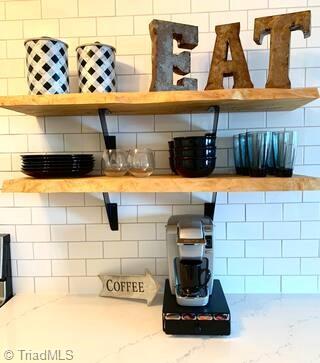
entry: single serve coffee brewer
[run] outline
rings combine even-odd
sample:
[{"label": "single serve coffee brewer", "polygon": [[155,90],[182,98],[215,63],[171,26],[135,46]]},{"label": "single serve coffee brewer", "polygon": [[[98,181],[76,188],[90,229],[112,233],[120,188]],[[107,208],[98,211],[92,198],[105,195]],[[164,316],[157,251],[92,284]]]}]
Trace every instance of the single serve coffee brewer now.
[{"label": "single serve coffee brewer", "polygon": [[167,246],[169,279],[166,280],[163,307],[163,329],[166,334],[216,335],[230,335],[230,311],[219,280],[214,279],[213,233],[214,229],[213,221],[210,216],[192,215],[175,215],[169,218],[167,225]]},{"label": "single serve coffee brewer", "polygon": [[0,307],[6,303],[13,295],[12,282],[11,264],[10,243],[10,234],[0,234]]}]

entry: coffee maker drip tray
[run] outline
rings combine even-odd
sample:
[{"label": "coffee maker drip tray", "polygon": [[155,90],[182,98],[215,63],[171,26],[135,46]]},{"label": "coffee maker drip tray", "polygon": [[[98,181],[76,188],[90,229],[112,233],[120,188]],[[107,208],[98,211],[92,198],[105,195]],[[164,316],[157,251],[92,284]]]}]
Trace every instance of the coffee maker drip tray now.
[{"label": "coffee maker drip tray", "polygon": [[196,292],[190,291],[187,288],[186,290],[182,289],[180,285],[179,285],[177,286],[176,287],[176,292],[178,296],[185,298],[204,298],[208,296],[208,290],[206,287],[202,287],[197,291]]}]

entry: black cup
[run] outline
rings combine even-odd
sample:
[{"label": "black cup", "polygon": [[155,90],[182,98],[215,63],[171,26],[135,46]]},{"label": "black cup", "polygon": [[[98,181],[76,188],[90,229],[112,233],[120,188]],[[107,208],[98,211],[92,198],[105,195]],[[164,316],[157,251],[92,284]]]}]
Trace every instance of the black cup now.
[{"label": "black cup", "polygon": [[184,295],[188,296],[192,296],[199,293],[200,289],[205,287],[209,281],[211,277],[211,271],[207,268],[202,268],[202,260],[182,260],[178,263],[179,275],[179,285]]}]

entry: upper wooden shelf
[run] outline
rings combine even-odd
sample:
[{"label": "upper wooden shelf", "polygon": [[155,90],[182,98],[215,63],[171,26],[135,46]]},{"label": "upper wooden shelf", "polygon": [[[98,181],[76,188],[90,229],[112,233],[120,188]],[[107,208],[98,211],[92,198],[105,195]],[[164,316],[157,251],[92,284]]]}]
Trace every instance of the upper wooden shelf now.
[{"label": "upper wooden shelf", "polygon": [[316,190],[320,190],[320,178],[301,176],[295,176],[291,178],[280,178],[276,177],[256,178],[233,175],[215,175],[203,178],[184,178],[172,175],[159,175],[143,178],[138,178],[130,176],[120,177],[95,176],[82,178],[48,179],[20,178],[17,179],[4,180],[2,192],[44,193],[69,192],[238,192],[261,191]]},{"label": "upper wooden shelf", "polygon": [[207,91],[173,91],[151,92],[125,92],[80,94],[80,93],[56,95],[40,95],[4,96],[0,97],[0,107],[30,115],[37,116],[89,115],[96,115],[99,108],[106,108],[113,114],[131,115],[136,114],[168,114],[198,112],[207,112],[210,107],[218,105],[222,111],[252,111],[293,110],[320,97],[318,88],[274,89],[227,89]]}]

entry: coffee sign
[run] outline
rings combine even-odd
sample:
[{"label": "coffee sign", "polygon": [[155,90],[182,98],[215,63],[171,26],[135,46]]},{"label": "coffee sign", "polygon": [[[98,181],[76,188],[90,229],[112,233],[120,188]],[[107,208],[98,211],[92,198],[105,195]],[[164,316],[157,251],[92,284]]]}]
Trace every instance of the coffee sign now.
[{"label": "coffee sign", "polygon": [[[197,80],[193,78],[181,78],[175,86],[173,82],[173,72],[180,75],[190,74],[190,52],[184,51],[179,54],[173,54],[173,39],[179,48],[192,49],[198,45],[198,27],[189,25],[159,20],[153,20],[149,26],[152,43],[152,78],[150,91],[176,90],[197,90]],[[270,51],[268,78],[265,88],[290,88],[291,84],[288,76],[289,66],[291,31],[302,30],[305,39],[310,36],[311,11],[302,11],[294,13],[263,17],[255,19],[253,41],[260,45],[265,35],[270,35]],[[240,23],[235,23],[215,26],[216,38],[208,80],[206,87],[207,90],[219,89],[223,88],[223,78],[232,76],[234,80],[234,88],[253,88],[240,37]],[[230,52],[231,57],[227,57]]]},{"label": "coffee sign", "polygon": [[103,285],[100,296],[104,297],[125,298],[140,299],[147,300],[147,304],[150,305],[154,299],[160,287],[151,274],[147,269],[144,275],[111,275],[103,274],[99,275]]}]

